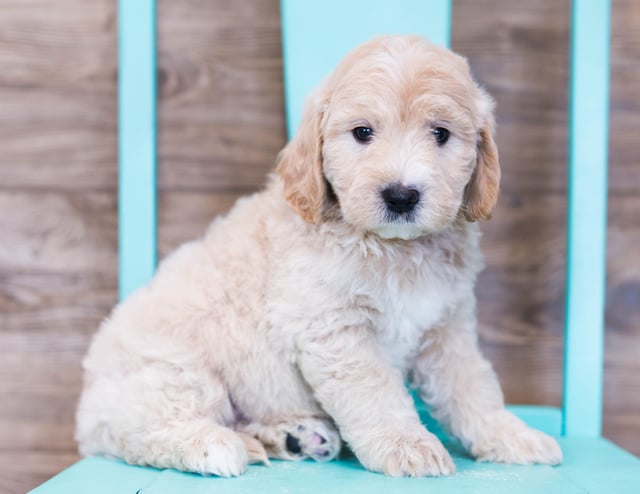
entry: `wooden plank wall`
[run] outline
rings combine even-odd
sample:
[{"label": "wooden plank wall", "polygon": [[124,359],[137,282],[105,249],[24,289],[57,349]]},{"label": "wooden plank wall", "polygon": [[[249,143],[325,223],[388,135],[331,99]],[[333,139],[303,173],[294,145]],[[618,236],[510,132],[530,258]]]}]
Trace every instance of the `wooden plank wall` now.
[{"label": "wooden plank wall", "polygon": [[[80,385],[80,360],[96,327],[116,300],[117,183],[116,138],[117,21],[115,0],[0,0],[0,493],[22,493],[77,459],[72,438],[74,408]],[[498,138],[504,172],[502,198],[494,219],[485,225],[484,246],[489,264],[478,285],[482,345],[497,368],[509,402],[559,405],[561,396],[564,249],[569,1],[513,2],[506,0],[454,0],[453,47],[468,57],[476,76],[498,100]],[[260,188],[278,150],[285,143],[278,0],[159,0],[160,89],[160,255],[200,233],[213,215],[226,210],[238,196]],[[604,435],[640,455],[640,180],[638,129],[640,125],[640,3],[631,0],[613,0],[611,152]]]}]

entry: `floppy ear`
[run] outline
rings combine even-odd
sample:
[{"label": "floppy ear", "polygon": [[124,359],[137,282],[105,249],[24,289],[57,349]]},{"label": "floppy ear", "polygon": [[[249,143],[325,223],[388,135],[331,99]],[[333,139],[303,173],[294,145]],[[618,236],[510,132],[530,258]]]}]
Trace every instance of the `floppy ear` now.
[{"label": "floppy ear", "polygon": [[497,147],[493,138],[493,125],[492,118],[488,117],[479,134],[476,166],[464,192],[464,205],[463,209],[465,218],[469,221],[485,220],[490,218],[497,201],[501,174],[499,164]]},{"label": "floppy ear", "polygon": [[280,153],[278,157],[276,171],[283,180],[285,200],[304,220],[310,223],[316,223],[321,219],[326,199],[327,191],[322,169],[322,121],[324,114],[324,105],[318,94],[313,94],[307,102],[298,131],[294,137]]}]

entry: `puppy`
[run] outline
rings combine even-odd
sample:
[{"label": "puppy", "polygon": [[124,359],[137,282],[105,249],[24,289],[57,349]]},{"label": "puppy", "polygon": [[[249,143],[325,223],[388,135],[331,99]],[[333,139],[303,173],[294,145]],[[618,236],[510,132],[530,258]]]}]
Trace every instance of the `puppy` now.
[{"label": "puppy", "polygon": [[353,50],[308,101],[298,133],[279,155],[276,172],[263,191],[240,200],[226,216],[213,221],[204,237],[181,247],[162,262],[153,280],[115,308],[96,334],[84,362],[84,387],[77,413],[77,439],[82,454],[120,457],[129,463],[226,476],[240,475],[250,462],[271,458],[332,460],[345,440],[365,468],[393,476],[433,476],[451,474],[456,469],[443,444],[421,424],[404,382],[409,379],[436,418],[479,460],[524,464],[559,464],[562,452],[553,438],[530,428],[505,409],[496,375],[477,347],[474,283],[482,264],[477,220],[489,218],[498,196],[500,172],[493,135],[492,99],[473,81],[466,60],[419,37],[379,37]]}]

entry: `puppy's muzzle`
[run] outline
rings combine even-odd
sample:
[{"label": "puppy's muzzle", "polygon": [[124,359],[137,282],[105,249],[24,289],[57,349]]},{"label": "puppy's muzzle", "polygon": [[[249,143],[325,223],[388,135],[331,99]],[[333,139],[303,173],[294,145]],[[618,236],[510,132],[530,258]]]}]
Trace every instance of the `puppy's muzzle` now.
[{"label": "puppy's muzzle", "polygon": [[382,198],[388,210],[393,213],[400,214],[407,213],[413,210],[420,200],[420,192],[415,188],[406,186],[401,184],[396,183],[388,186],[381,191]]}]

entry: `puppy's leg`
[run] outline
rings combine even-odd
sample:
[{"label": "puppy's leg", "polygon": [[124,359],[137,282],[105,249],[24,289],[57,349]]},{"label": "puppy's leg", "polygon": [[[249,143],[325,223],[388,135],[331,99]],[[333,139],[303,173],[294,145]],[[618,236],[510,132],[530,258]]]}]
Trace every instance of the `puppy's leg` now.
[{"label": "puppy's leg", "polygon": [[211,474],[227,477],[240,475],[245,471],[250,459],[246,440],[231,429],[205,419],[186,422],[174,422],[163,428],[150,428],[141,440],[123,447],[124,460],[131,464],[147,464],[161,468],[170,468],[202,474]]},{"label": "puppy's leg", "polygon": [[298,364],[305,378],[312,388],[315,396],[326,411],[335,421],[343,438],[347,441],[362,464],[368,469],[394,476],[420,476],[450,474],[455,468],[451,458],[438,439],[424,428],[421,424],[410,397],[405,387],[400,372],[391,367],[378,347],[374,335],[364,327],[348,327],[340,330],[313,338],[307,335],[299,343]]},{"label": "puppy's leg", "polygon": [[241,427],[239,430],[256,438],[264,445],[269,457],[290,460],[296,460],[308,458],[323,462],[331,460],[337,456],[341,447],[340,437],[334,426],[327,420],[310,417],[289,420],[281,423],[268,425],[256,423],[252,423]]},{"label": "puppy's leg", "polygon": [[434,417],[443,423],[463,444],[470,453],[479,460],[521,464],[541,463],[554,465],[562,462],[562,453],[556,441],[548,435],[529,427],[511,413],[505,410],[503,396],[496,376],[490,364],[480,353],[475,327],[474,300],[463,307],[442,327],[431,330],[427,333],[415,367],[413,377],[423,400],[431,406]]},{"label": "puppy's leg", "polygon": [[223,476],[235,476],[243,473],[252,458],[261,459],[265,456],[263,447],[251,437],[241,435],[225,425],[234,422],[234,412],[223,384],[200,371],[193,372],[163,363],[156,363],[125,375],[94,378],[90,373],[78,408],[76,437],[82,454],[115,456],[133,464],[153,466],[159,468],[171,468],[203,474],[213,474]]}]

